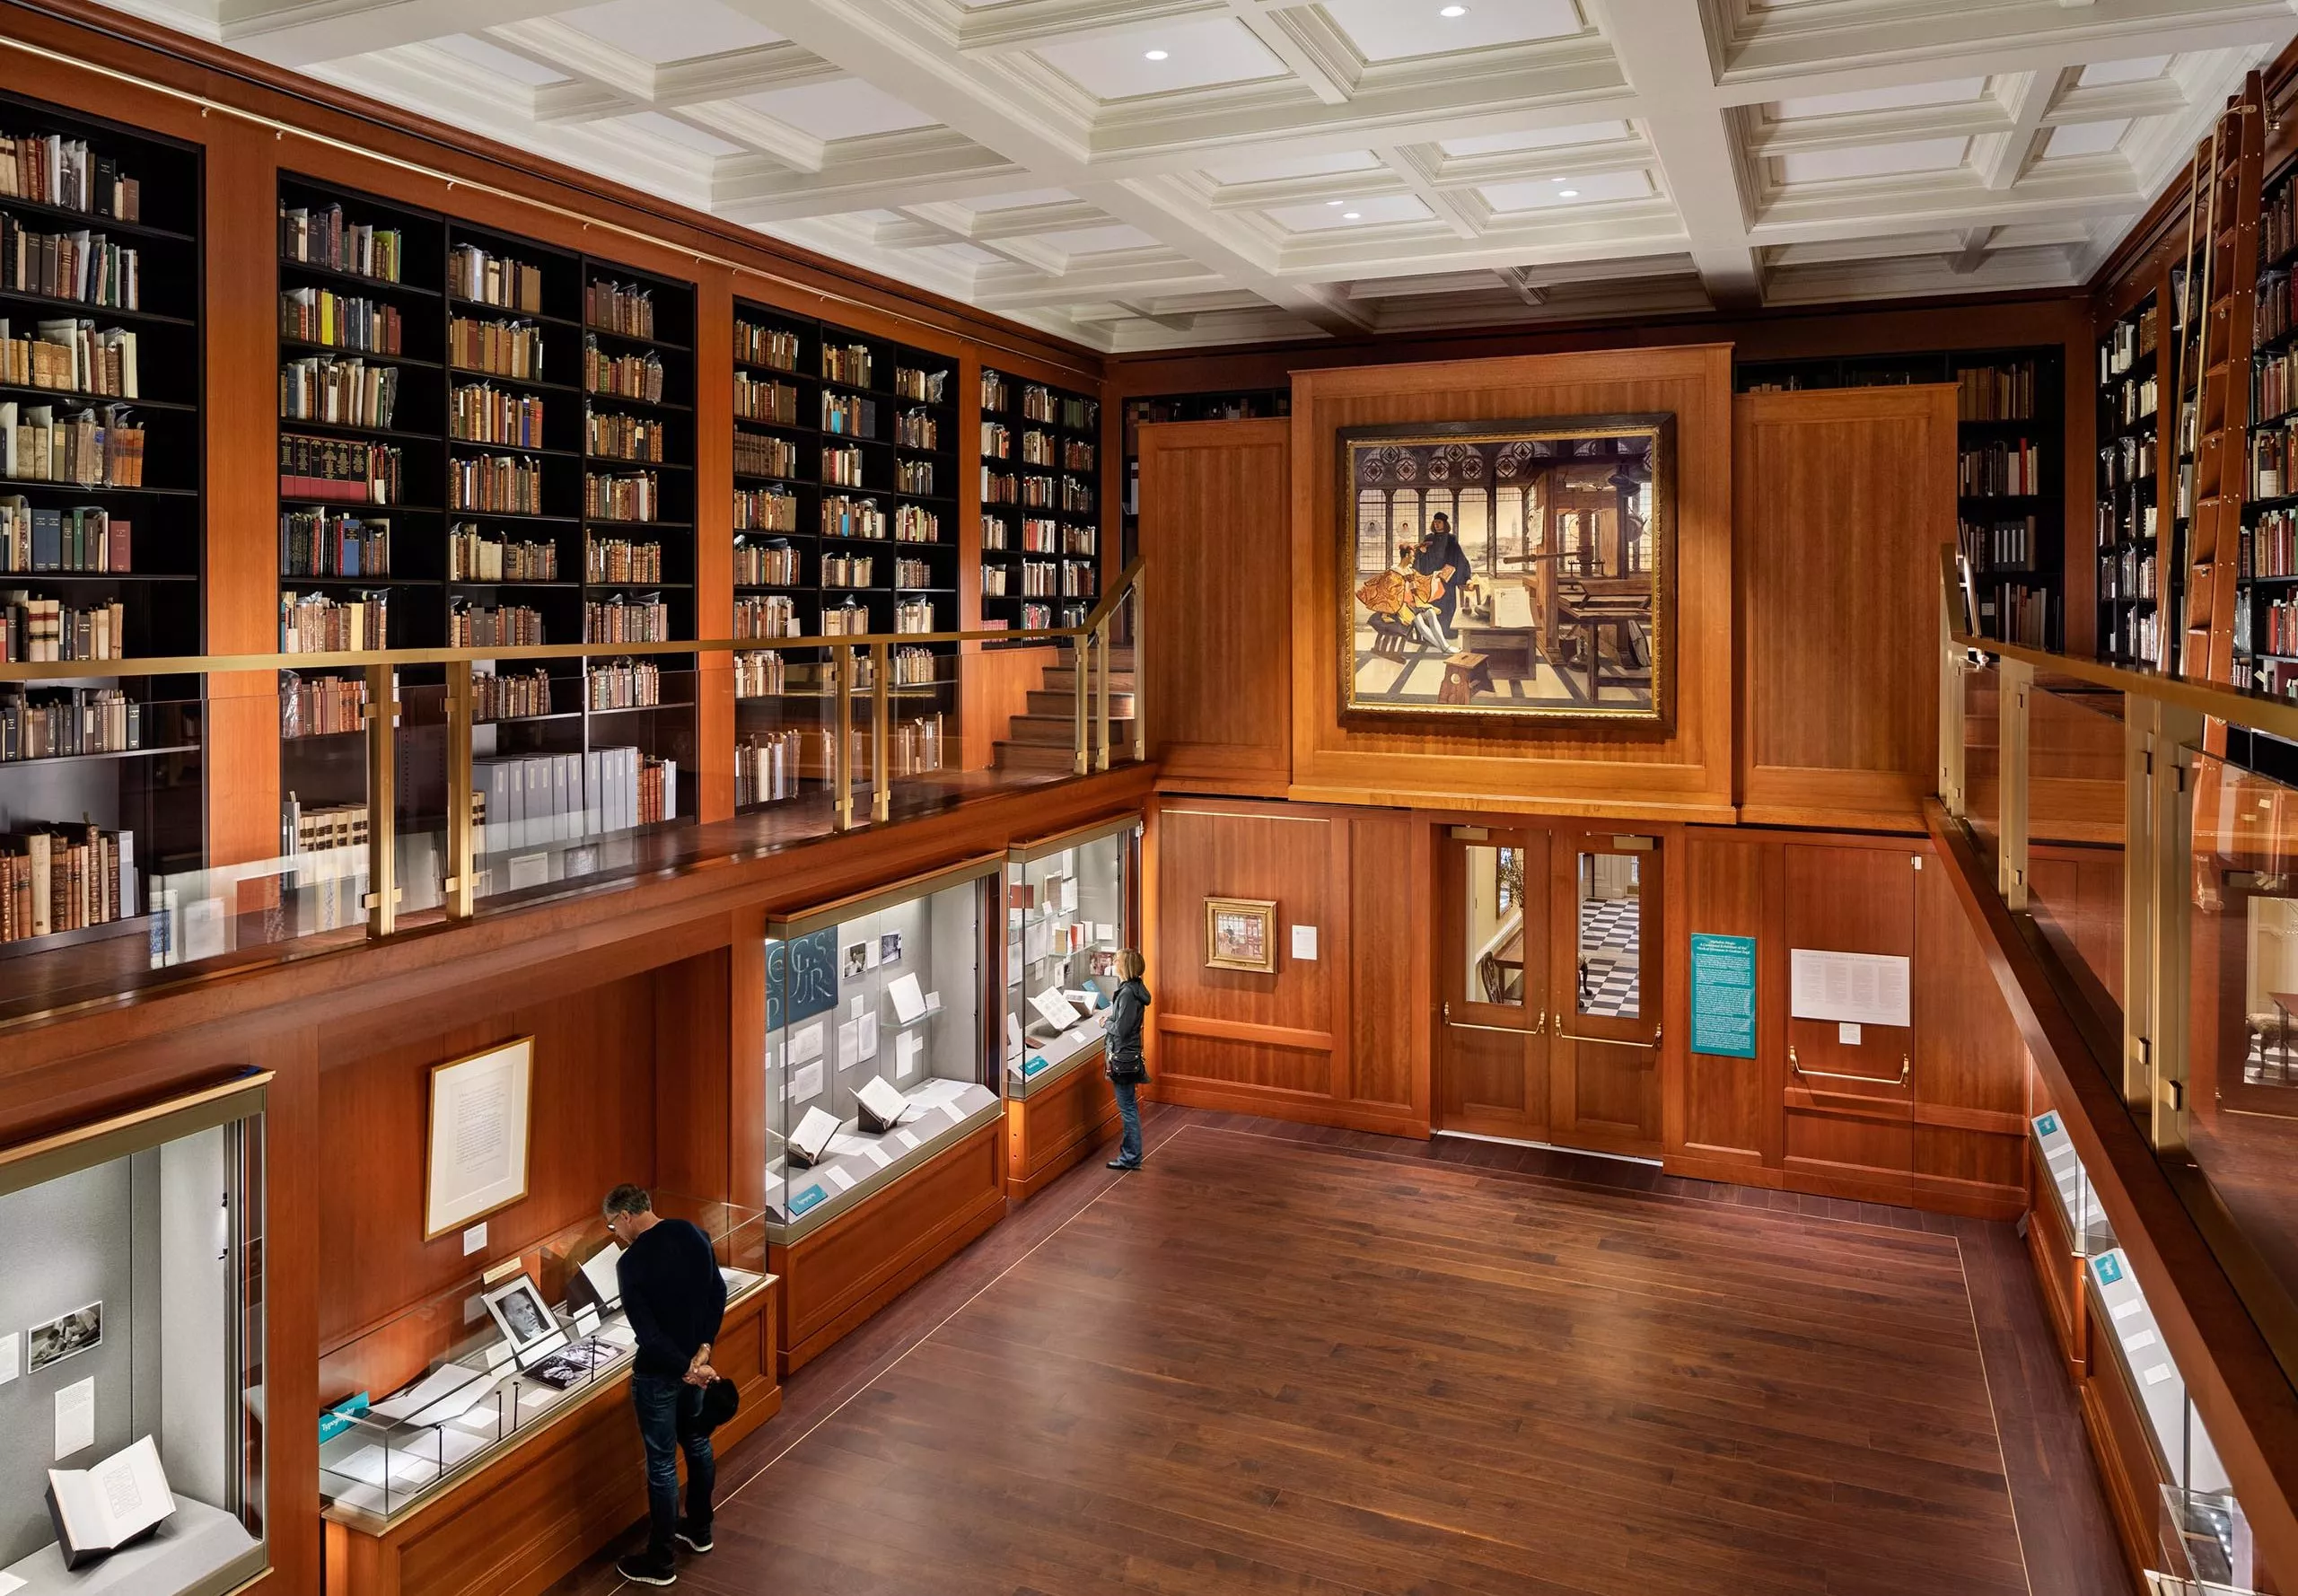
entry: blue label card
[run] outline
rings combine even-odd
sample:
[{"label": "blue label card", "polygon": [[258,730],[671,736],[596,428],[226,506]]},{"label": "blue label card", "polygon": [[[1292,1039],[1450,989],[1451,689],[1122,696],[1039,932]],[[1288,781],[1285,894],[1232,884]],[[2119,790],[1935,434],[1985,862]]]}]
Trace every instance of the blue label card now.
[{"label": "blue label card", "polygon": [[1756,991],[1757,943],[1752,937],[1694,933],[1690,936],[1691,988],[1691,1049],[1697,1052],[1744,1058],[1756,1057],[1757,1012]]},{"label": "blue label card", "polygon": [[2101,1255],[2093,1260],[2093,1267],[2101,1283],[2106,1285],[2117,1283],[2123,1279],[2124,1272],[2119,1258],[2114,1251]]},{"label": "blue label card", "polygon": [[2046,1136],[2057,1134],[2058,1125],[2054,1113],[2046,1113],[2038,1118],[2037,1125],[2039,1131]]},{"label": "blue label card", "polygon": [[792,1200],[789,1210],[794,1216],[804,1214],[825,1200],[827,1194],[822,1187],[818,1185],[809,1187]]},{"label": "blue label card", "polygon": [[1048,1067],[1047,1061],[1040,1056],[1031,1055],[1025,1061],[1023,1066],[1023,1074],[1025,1079],[1032,1077]]}]

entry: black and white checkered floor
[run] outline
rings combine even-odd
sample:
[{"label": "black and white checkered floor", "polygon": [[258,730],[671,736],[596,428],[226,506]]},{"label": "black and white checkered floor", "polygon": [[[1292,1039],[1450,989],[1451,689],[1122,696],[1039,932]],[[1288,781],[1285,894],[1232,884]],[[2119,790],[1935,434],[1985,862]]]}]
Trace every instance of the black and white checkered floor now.
[{"label": "black and white checkered floor", "polygon": [[1640,901],[1633,899],[1583,901],[1580,907],[1579,964],[1580,973],[1579,1013],[1598,1017],[1640,1017]]}]

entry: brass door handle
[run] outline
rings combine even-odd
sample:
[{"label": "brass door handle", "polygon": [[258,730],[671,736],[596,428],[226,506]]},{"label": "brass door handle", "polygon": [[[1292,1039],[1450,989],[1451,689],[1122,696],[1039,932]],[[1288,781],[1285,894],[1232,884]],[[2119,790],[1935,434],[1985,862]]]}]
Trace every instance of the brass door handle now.
[{"label": "brass door handle", "polygon": [[1788,1059],[1794,1073],[1809,1077],[1841,1080],[1899,1086],[1908,1084],[1910,1074],[1909,1057],[1903,1053],[1900,1071],[1896,1077],[1892,1077],[1808,1069],[1800,1065],[1794,1046],[1791,1043],[1788,1048]]},{"label": "brass door handle", "polygon": [[1564,1028],[1564,1015],[1559,1012],[1554,1015],[1554,1033],[1558,1039],[1597,1045],[1633,1048],[1651,1050],[1659,1048],[1662,1034],[1661,1028],[1655,1027],[1653,1039],[1649,1041],[1583,1036],[1566,1031]]},{"label": "brass door handle", "polygon": [[1442,1004],[1442,1014],[1445,1024],[1458,1028],[1518,1036],[1540,1035],[1543,1029],[1543,1016],[1535,1011],[1535,1023],[1529,1029],[1499,1026],[1469,1022],[1455,1021],[1451,1018],[1449,999]]}]

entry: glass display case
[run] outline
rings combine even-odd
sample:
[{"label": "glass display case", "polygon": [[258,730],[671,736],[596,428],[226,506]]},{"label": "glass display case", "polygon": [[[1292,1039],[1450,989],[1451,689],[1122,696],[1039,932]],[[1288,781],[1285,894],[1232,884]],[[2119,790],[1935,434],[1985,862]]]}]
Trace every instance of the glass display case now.
[{"label": "glass display case", "polygon": [[1115,968],[1118,952],[1130,943],[1142,820],[1136,815],[1017,846],[1011,853],[1006,881],[1004,1067],[1008,1097],[1024,1098],[1101,1056],[1108,1005],[1118,984]]},{"label": "glass display case", "polygon": [[[621,1250],[594,1215],[322,1355],[319,1494],[329,1517],[375,1531],[548,1421],[568,1411],[598,1385],[627,1371],[637,1343],[622,1308],[615,1268]],[[664,1218],[689,1219],[711,1238],[727,1285],[729,1311],[767,1282],[763,1216],[755,1210],[656,1191],[653,1210]]]},{"label": "glass display case", "polygon": [[777,1244],[794,1241],[998,1118],[1004,1109],[989,1041],[996,1023],[992,908],[1004,861],[994,857],[768,924],[766,949],[767,1199],[768,1232]]},{"label": "glass display case", "polygon": [[268,1562],[263,1512],[263,1108],[268,1075],[251,1075],[160,1107],[0,1153],[0,1591],[40,1596],[220,1596],[265,1571]]}]

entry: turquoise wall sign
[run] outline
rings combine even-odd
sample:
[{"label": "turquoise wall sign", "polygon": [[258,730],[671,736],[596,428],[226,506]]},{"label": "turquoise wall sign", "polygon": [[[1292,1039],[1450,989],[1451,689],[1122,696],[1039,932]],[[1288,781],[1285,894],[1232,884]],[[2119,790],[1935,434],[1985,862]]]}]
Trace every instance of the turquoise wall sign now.
[{"label": "turquoise wall sign", "polygon": [[1691,971],[1691,1049],[1700,1053],[1749,1058],[1756,1057],[1756,989],[1757,950],[1755,938],[1695,933],[1690,937]]}]

